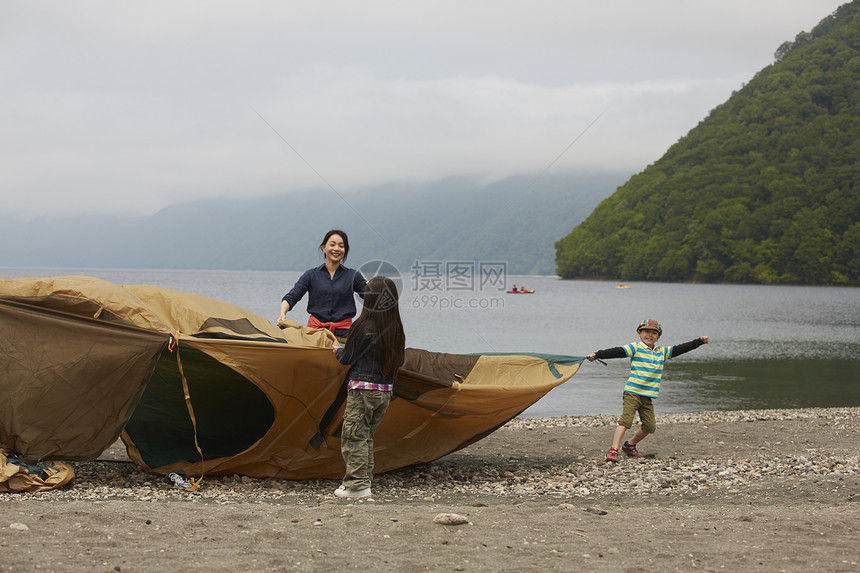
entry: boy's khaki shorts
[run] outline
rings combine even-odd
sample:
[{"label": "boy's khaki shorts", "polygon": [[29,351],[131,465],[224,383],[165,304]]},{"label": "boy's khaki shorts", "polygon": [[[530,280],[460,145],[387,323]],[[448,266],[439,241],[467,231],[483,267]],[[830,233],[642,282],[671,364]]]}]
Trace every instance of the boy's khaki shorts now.
[{"label": "boy's khaki shorts", "polygon": [[656,432],[656,419],[653,405],[652,398],[634,394],[627,392],[623,392],[623,411],[621,416],[618,420],[618,424],[629,429],[633,425],[634,416],[638,411],[642,430],[649,434]]}]

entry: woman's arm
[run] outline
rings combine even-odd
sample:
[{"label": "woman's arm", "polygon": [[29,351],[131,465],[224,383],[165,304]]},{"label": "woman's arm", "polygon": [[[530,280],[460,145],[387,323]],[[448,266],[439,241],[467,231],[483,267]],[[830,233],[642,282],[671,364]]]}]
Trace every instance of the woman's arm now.
[{"label": "woman's arm", "polygon": [[366,280],[361,273],[361,272],[356,270],[353,279],[353,290],[363,299],[367,281]]},{"label": "woman's arm", "polygon": [[291,308],[290,304],[286,300],[282,300],[280,307],[280,315],[277,321],[278,325],[286,321],[286,314]]},{"label": "woman's arm", "polygon": [[279,324],[286,320],[285,314],[309,291],[310,274],[311,270],[304,272],[296,282],[290,291],[282,299],[280,307],[280,315],[277,322]]}]

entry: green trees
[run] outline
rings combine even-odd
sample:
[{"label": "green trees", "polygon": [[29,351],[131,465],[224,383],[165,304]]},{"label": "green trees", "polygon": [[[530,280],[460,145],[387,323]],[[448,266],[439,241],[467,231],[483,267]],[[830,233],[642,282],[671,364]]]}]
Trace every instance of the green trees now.
[{"label": "green trees", "polygon": [[860,87],[860,1],[844,5],[815,28],[778,48],[773,65],[767,67],[667,151],[661,159],[636,175],[603,202],[577,228],[556,243],[557,273],[564,278],[600,278],[623,280],[829,284],[860,284]]}]

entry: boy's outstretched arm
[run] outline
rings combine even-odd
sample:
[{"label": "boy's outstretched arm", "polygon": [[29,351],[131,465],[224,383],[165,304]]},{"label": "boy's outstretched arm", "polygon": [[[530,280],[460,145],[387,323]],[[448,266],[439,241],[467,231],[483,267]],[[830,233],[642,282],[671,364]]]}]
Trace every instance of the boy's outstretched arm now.
[{"label": "boy's outstretched arm", "polygon": [[708,336],[702,336],[691,341],[672,346],[671,356],[673,358],[695,349],[704,344],[708,344],[709,340]]},{"label": "boy's outstretched arm", "polygon": [[586,357],[588,361],[592,362],[597,359],[623,358],[627,357],[626,353],[622,347],[608,348],[610,349],[599,350],[587,356]]}]

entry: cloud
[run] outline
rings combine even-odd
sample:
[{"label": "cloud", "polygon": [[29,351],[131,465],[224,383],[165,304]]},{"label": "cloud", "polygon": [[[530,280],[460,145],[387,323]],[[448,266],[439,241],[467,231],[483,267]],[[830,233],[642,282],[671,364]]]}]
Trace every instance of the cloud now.
[{"label": "cloud", "polygon": [[70,3],[46,0],[11,5],[0,27],[0,61],[7,81],[0,136],[0,213],[28,216],[97,212],[153,212],[174,202],[216,197],[259,196],[333,186],[340,192],[396,181],[427,181],[462,173],[490,179],[546,169],[642,169],[769,62],[779,44],[810,28],[840,4],[831,1],[689,2],[683,0],[594,2],[328,2],[323,4],[265,1],[120,3],[97,1]]}]

